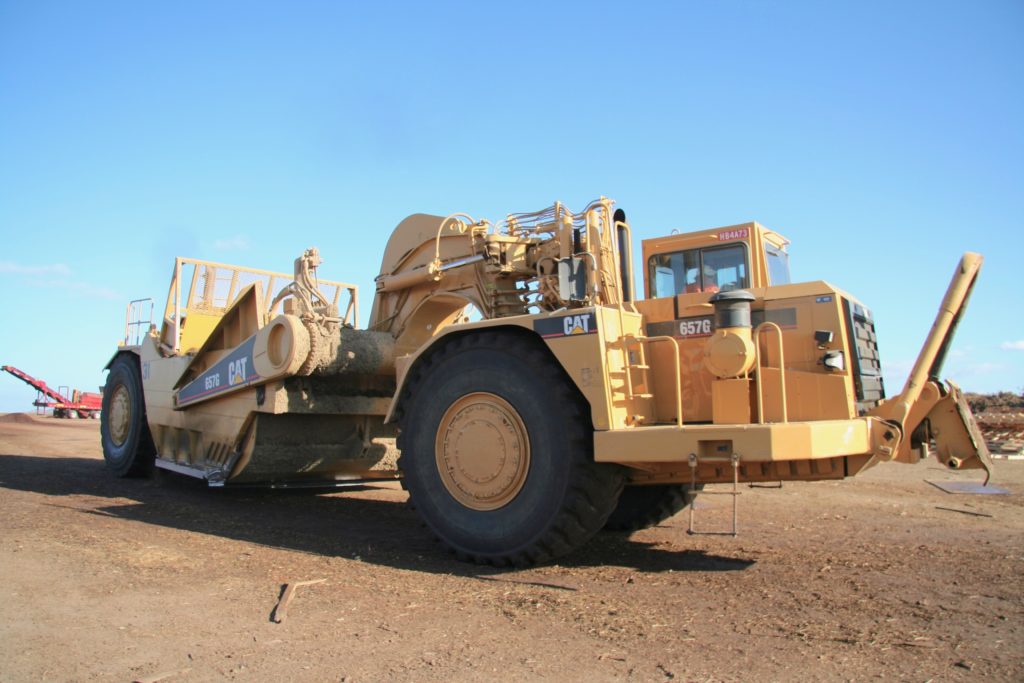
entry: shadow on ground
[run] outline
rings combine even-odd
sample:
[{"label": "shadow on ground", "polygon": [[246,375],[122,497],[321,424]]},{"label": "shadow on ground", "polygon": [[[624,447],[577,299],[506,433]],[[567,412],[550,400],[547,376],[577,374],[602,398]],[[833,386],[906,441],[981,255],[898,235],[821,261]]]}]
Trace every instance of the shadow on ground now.
[{"label": "shadow on ground", "polygon": [[[112,499],[111,503],[86,508],[73,506],[84,514],[96,514],[228,538],[261,545],[326,556],[359,557],[362,561],[391,567],[465,576],[492,576],[503,570],[459,563],[438,544],[404,500],[377,500],[340,493],[288,492],[248,489],[211,489],[199,481],[162,472],[154,479],[116,479],[107,472],[102,461],[85,458],[0,455],[0,488],[34,492],[50,496],[84,495]],[[709,555],[702,551],[674,551],[618,534],[600,534],[583,547],[559,562],[566,567],[619,566],[643,572],[685,571],[738,571],[753,565],[753,560]]]}]

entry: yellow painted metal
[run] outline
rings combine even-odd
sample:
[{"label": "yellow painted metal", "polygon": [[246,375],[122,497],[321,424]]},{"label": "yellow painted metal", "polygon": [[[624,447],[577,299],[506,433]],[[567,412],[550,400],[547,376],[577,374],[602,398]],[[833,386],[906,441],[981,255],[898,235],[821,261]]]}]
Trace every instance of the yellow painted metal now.
[{"label": "yellow painted metal", "polygon": [[816,372],[787,369],[785,373],[785,395],[782,390],[782,372],[776,367],[761,367],[757,380],[763,388],[765,399],[763,405],[765,423],[783,422],[782,404],[781,397],[785,396],[786,420],[809,421],[825,419],[848,419],[855,416],[852,389],[848,389],[849,376],[837,373],[831,374],[821,371]]},{"label": "yellow painted metal", "polygon": [[517,410],[504,399],[491,393],[478,392],[465,395],[450,406],[441,419],[435,441],[435,461],[441,481],[450,494],[467,508],[482,511],[498,510],[513,500],[523,487],[530,468],[530,446],[529,435]]},{"label": "yellow painted metal", "polygon": [[673,372],[672,376],[675,380],[674,392],[675,402],[675,422],[678,427],[682,427],[683,421],[681,383],[681,376],[679,362],[679,347],[678,342],[674,337],[666,335],[639,338],[642,343],[665,343],[670,345],[673,362],[672,368]]},{"label": "yellow painted metal", "polygon": [[143,386],[148,420],[159,457],[178,464],[200,467],[204,464],[206,449],[213,444],[225,444],[227,449],[235,449],[241,444],[243,428],[253,411],[258,409],[255,393],[251,391],[240,392],[190,410],[175,410],[174,388],[189,366],[190,356],[165,357],[156,338],[150,336],[140,347]]},{"label": "yellow painted metal", "polygon": [[751,422],[751,401],[750,396],[751,382],[749,378],[716,379],[712,386],[712,395],[714,424],[746,424]]},{"label": "yellow painted metal", "polygon": [[[919,426],[937,404],[944,398],[942,388],[939,384],[930,381],[923,388],[917,400],[912,407],[905,420],[904,424],[911,432]],[[904,439],[893,459],[908,464],[914,464],[928,457],[928,438],[915,446],[914,439]],[[873,412],[877,414],[884,410],[886,404],[879,405]],[[888,419],[882,414],[883,419]]]},{"label": "yellow painted metal", "polygon": [[[756,364],[759,376],[765,369],[763,365],[760,350],[761,346],[760,342],[762,334],[766,331],[775,331],[776,347],[778,358],[779,371],[778,375],[779,379],[778,405],[781,415],[781,422],[786,423],[788,419],[788,413],[786,403],[786,382],[785,362],[781,329],[777,324],[770,322],[764,322],[755,329],[754,335],[758,342],[756,346],[757,351],[756,358]],[[765,384],[759,381],[757,392],[757,412],[758,422],[762,424],[765,422]]]},{"label": "yellow painted metal", "polygon": [[901,393],[871,410],[870,414],[887,421],[904,434],[903,443],[891,457],[911,462],[920,456],[909,453],[913,445],[911,437],[922,425],[925,429],[924,436],[935,440],[935,458],[953,469],[979,468],[986,470],[986,480],[991,472],[991,463],[986,444],[958,387],[952,383],[942,386],[938,373],[957,323],[966,305],[984,260],[980,255],[968,252],[963,255],[954,273],[927,338]]},{"label": "yellow painted metal", "polygon": [[[775,321],[781,329],[785,360],[787,385],[796,373],[804,373],[806,380],[801,382],[799,400],[791,390],[787,398],[787,410],[792,410],[796,402],[806,407],[802,419],[836,419],[856,416],[852,370],[850,366],[841,371],[829,371],[820,363],[825,350],[836,350],[848,354],[846,325],[842,302],[844,298],[855,304],[857,300],[828,283],[820,281],[746,290],[757,298],[752,305],[755,320]],[[671,298],[637,301],[634,306],[643,317],[646,329],[670,330],[679,342],[679,355],[682,377],[683,410],[687,423],[715,421],[712,409],[712,387],[717,377],[705,365],[706,343],[712,333],[692,335],[680,330],[679,326],[713,320],[709,293],[684,293]],[[671,414],[673,397],[667,368],[671,363],[667,347],[652,349],[651,365],[666,369],[654,374],[653,383],[658,415]],[[766,369],[762,376],[765,386],[773,381],[771,370],[781,367],[777,340],[770,338],[757,344]],[[765,392],[768,414],[782,413],[777,384]],[[832,332],[835,340],[819,349],[814,340],[814,333],[818,330]],[[828,407],[819,412],[813,407],[816,403]]]},{"label": "yellow painted metal", "polygon": [[[861,455],[814,459],[750,462],[738,461],[738,474],[741,482],[813,481],[842,479],[862,472],[871,456]],[[628,471],[628,479],[631,484],[689,484],[694,478],[701,483],[731,483],[734,471],[730,460],[719,458],[696,461],[696,469],[691,469],[688,462],[649,463],[635,464]]]},{"label": "yellow painted metal", "polygon": [[405,290],[411,287],[435,283],[441,279],[440,262],[432,262],[419,269],[393,275],[381,277],[377,282],[377,289],[381,292],[392,292]]},{"label": "yellow painted metal", "polygon": [[[221,313],[214,315],[199,314],[209,321],[209,328],[193,339],[201,339],[197,349],[192,343],[184,344],[186,348],[191,348],[191,361],[188,366],[188,372],[194,375],[199,373],[217,361],[224,353],[218,353],[234,348],[265,326],[267,314],[263,296],[262,283],[254,282],[246,287]],[[197,314],[193,313],[188,316],[188,324],[182,326],[192,330],[192,321]],[[180,388],[184,378],[181,378],[174,388]],[[181,339],[187,339],[184,328]]]},{"label": "yellow painted metal", "polygon": [[259,329],[256,335],[253,354],[254,367],[259,376],[269,379],[297,374],[310,353],[310,336],[308,330],[299,317],[292,315],[282,315],[275,318],[267,325]]},{"label": "yellow painted metal", "polygon": [[[607,355],[602,340],[603,328],[599,327],[597,334],[568,336],[547,342],[548,348],[565,370],[590,406],[592,421],[596,429],[608,429],[612,419],[612,393],[610,389],[612,382],[604,380],[609,371]],[[410,369],[437,344],[456,335],[510,327],[522,329],[532,332],[535,321],[561,317],[566,312],[562,312],[518,316],[446,325],[414,352],[400,357],[396,361],[397,382],[394,397],[386,416],[386,422],[392,422]],[[610,315],[618,316],[616,312],[590,308],[574,310],[576,314],[596,313],[599,323]],[[622,380],[616,380],[616,396],[622,391]],[[627,410],[623,409],[617,413],[623,425]],[[622,366],[620,357],[619,371]]]},{"label": "yellow painted metal", "polygon": [[720,328],[715,330],[705,344],[704,353],[704,363],[708,370],[718,378],[732,378],[744,375],[755,366],[756,358],[756,351],[749,328],[738,327],[734,328]]},{"label": "yellow painted metal", "polygon": [[[633,270],[632,257],[633,253],[632,240],[632,233],[631,226],[626,221],[615,221],[614,226],[615,233],[621,231],[624,237],[625,247],[625,254],[620,254],[618,249],[613,250],[615,258],[615,266],[616,272],[621,273],[625,272],[626,278],[626,282],[622,285],[632,293],[632,299],[638,298]],[[613,238],[618,240],[618,235],[614,233]]]},{"label": "yellow painted metal", "polygon": [[937,380],[935,363],[943,357],[950,341],[951,334],[972,290],[984,258],[978,254],[969,252],[964,254],[951,280],[930,331],[901,393],[885,405],[884,414],[890,419],[900,422],[905,421],[928,381]]},{"label": "yellow painted metal", "polygon": [[[168,355],[196,352],[203,345],[226,311],[250,284],[260,283],[267,309],[262,312],[268,317],[275,312],[271,309],[274,294],[293,280],[294,275],[209,261],[178,257],[175,261],[160,336],[164,351]],[[344,305],[343,324],[355,325],[358,320],[357,286],[343,282],[319,280],[320,288],[337,309]],[[348,301],[340,301],[344,293]]]},{"label": "yellow painted metal", "polygon": [[192,311],[182,318],[182,323],[178,340],[179,348],[189,352],[194,352],[201,346],[216,327],[220,319],[219,315]]},{"label": "yellow painted metal", "polygon": [[[593,379],[604,388],[608,409],[606,420],[602,415],[602,421],[609,429],[634,424],[639,416],[653,415],[654,407],[648,387],[632,383],[628,347],[636,339],[642,337],[642,319],[638,314],[624,312],[620,306],[612,307],[596,307],[594,311],[598,325],[597,339],[577,345],[577,349],[569,353],[558,351],[556,357],[561,352],[560,361],[575,366],[594,366],[602,368],[602,374]],[[563,343],[563,338],[548,342],[553,351]]]},{"label": "yellow painted metal", "polygon": [[[309,266],[320,263],[314,249],[303,257],[305,281],[282,274],[177,258],[162,329],[138,346],[150,426],[161,460],[254,481],[279,465],[284,475],[319,477],[395,476],[397,468],[378,440],[395,436],[394,418],[411,372],[434,349],[459,335],[501,330],[537,336],[559,363],[589,406],[597,461],[623,464],[635,482],[719,481],[735,472],[752,480],[838,478],[890,458],[912,463],[924,449],[909,435],[919,424],[930,428],[943,461],[965,468],[985,463],[957,392],[939,387],[933,375],[980,265],[980,257],[966,255],[903,394],[866,415],[859,415],[851,364],[830,370],[821,364],[825,352],[853,353],[843,301],[856,306],[856,299],[824,282],[769,286],[766,248],[784,248],[786,240],[755,222],[643,241],[645,275],[652,256],[681,250],[741,244],[757,333],[712,329],[711,289],[644,301],[624,302],[622,274],[630,256],[617,253],[620,238],[629,247],[632,237],[628,223],[614,220],[611,200],[601,198],[574,214],[558,203],[539,212],[509,215],[499,226],[461,214],[410,216],[395,229],[383,256],[369,331],[359,331],[362,349],[375,350],[350,382],[330,379],[354,351],[342,343],[356,314],[355,286],[309,280]],[[497,510],[517,495],[529,471],[529,435],[513,407],[496,395],[474,393],[448,406],[435,442],[435,460],[448,492],[473,510]],[[260,382],[176,411],[173,392],[228,358],[249,340]],[[312,285],[336,287],[319,310],[297,301],[297,296]],[[594,321],[586,334],[539,333],[572,317]],[[275,306],[281,286],[296,287],[279,311]],[[351,298],[343,316],[337,313],[342,292]],[[308,359],[326,353],[336,355],[312,366]],[[718,472],[735,458],[736,471]],[[471,309],[484,319],[468,322]]]},{"label": "yellow painted metal", "polygon": [[950,381],[947,386],[948,392],[928,413],[928,429],[935,442],[936,459],[952,469],[983,469],[986,473],[986,483],[991,475],[992,464],[989,452],[983,436],[959,388]]},{"label": "yellow painted metal", "polygon": [[[600,462],[615,462],[627,464],[686,462],[690,452],[709,457],[715,455],[726,457],[736,452],[744,462],[818,459],[872,453],[880,439],[875,435],[881,423],[873,418],[861,418],[852,420],[835,420],[811,422],[791,422],[779,424],[717,425],[652,426],[634,429],[619,429],[596,432],[594,437],[595,459]],[[721,451],[709,450],[708,444],[715,444]]]}]

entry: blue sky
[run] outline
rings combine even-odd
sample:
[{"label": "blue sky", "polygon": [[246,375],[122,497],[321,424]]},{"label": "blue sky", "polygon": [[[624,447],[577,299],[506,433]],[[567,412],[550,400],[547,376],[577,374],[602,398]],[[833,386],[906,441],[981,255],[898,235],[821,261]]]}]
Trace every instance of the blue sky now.
[{"label": "blue sky", "polygon": [[[1024,2],[956,2],[391,3],[293,2],[59,3],[0,0],[0,292],[0,360],[55,383],[95,390],[122,331],[125,302],[143,296],[164,299],[174,255],[182,255],[285,271],[304,248],[316,244],[326,261],[320,276],[358,283],[365,317],[385,241],[405,214],[465,212],[497,221],[507,212],[539,209],[557,199],[578,208],[602,193],[618,200],[639,238],[756,220],[790,237],[795,280],[825,279],[852,293],[874,310],[890,391],[898,389],[927,332],[957,259],[965,249],[984,253],[986,264],[945,371],[969,391],[1024,389],[1024,326],[1019,299],[1024,233]],[[30,410],[34,391],[7,374],[0,376],[0,411]]]}]

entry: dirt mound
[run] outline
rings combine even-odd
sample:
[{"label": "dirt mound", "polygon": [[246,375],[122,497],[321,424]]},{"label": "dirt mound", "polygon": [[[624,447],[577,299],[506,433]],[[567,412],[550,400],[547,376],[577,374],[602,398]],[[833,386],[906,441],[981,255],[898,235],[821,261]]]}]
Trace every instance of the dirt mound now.
[{"label": "dirt mound", "polygon": [[11,413],[7,414],[0,414],[0,423],[14,423],[33,424],[37,423],[37,418],[27,413]]},{"label": "dirt mound", "polygon": [[976,415],[976,419],[992,454],[997,455],[1024,455],[1024,412],[1007,409],[990,409]]},{"label": "dirt mound", "polygon": [[1024,412],[1014,411],[986,411],[976,415],[976,419],[980,425],[984,427],[989,426],[1008,426],[1006,427],[1019,426],[1024,427]]}]

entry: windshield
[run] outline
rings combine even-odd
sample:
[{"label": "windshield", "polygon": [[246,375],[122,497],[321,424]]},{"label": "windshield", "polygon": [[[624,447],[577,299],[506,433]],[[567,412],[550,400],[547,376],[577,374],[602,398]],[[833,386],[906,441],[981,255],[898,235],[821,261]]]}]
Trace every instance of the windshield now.
[{"label": "windshield", "polygon": [[788,253],[781,248],[767,241],[764,244],[767,257],[767,261],[769,280],[769,285],[776,285],[789,284],[791,281],[790,277]]},{"label": "windshield", "polygon": [[653,298],[675,296],[679,294],[700,292],[711,293],[748,287],[747,265],[745,247],[742,243],[730,246],[695,249],[654,255],[649,258],[650,279]]}]

